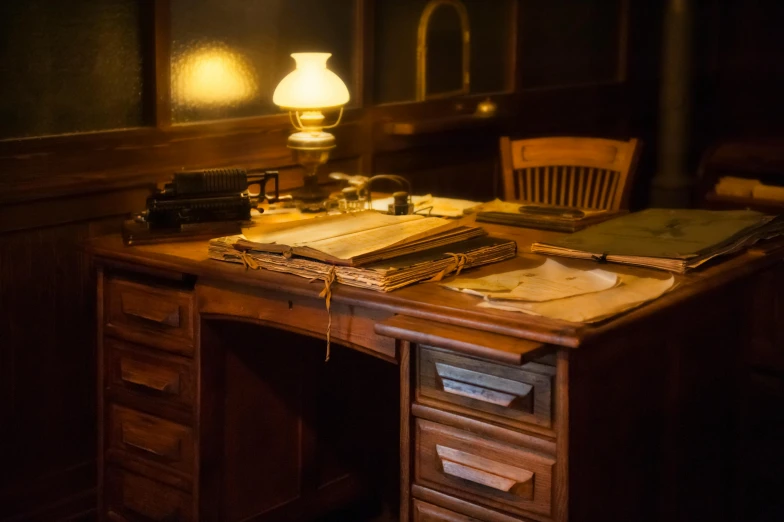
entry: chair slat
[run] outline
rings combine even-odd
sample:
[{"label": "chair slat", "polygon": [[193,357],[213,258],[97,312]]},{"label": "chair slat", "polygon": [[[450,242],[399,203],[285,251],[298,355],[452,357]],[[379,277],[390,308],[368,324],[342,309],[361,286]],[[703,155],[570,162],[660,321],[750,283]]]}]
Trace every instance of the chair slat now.
[{"label": "chair slat", "polygon": [[596,170],[596,176],[591,192],[591,208],[597,208],[598,203],[598,199],[603,176],[604,169]]},{"label": "chair slat", "polygon": [[566,190],[566,185],[567,167],[562,167],[558,170],[560,170],[560,174],[559,178],[560,186],[559,205],[564,206],[568,206],[565,200]]},{"label": "chair slat", "polygon": [[589,207],[589,199],[590,189],[593,182],[593,168],[586,168],[587,173],[583,177],[584,181],[585,182],[581,184],[580,205],[584,207]]},{"label": "chair slat", "polygon": [[551,167],[542,167],[543,173],[542,172],[543,189],[544,187],[542,199],[544,203],[551,204],[550,195],[551,168]]},{"label": "chair slat", "polygon": [[502,168],[504,176],[504,198],[510,200],[514,198],[537,203],[603,208],[616,210],[626,205],[639,153],[639,140],[620,141],[595,138],[563,137],[514,140],[505,137],[500,139]]},{"label": "chair slat", "polygon": [[613,172],[613,177],[611,186],[609,191],[607,203],[606,202],[607,208],[610,208],[615,198],[621,176],[620,173]]},{"label": "chair slat", "polygon": [[580,168],[576,167],[568,167],[569,173],[569,187],[568,206],[575,206],[574,200],[575,201],[574,195],[575,193],[575,177],[576,171]]},{"label": "chair slat", "polygon": [[607,196],[609,188],[613,175],[612,171],[606,170],[606,168],[603,172],[603,178],[601,188],[601,192],[598,199],[598,208],[606,208],[607,204]]}]

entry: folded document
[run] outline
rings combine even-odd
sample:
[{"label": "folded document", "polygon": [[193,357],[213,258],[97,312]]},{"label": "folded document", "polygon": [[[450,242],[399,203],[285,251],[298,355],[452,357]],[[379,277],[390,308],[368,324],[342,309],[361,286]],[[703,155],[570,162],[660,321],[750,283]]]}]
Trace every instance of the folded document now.
[{"label": "folded document", "polygon": [[519,312],[572,322],[591,323],[614,316],[657,298],[674,287],[674,277],[643,277],[601,269],[584,270],[563,265],[552,259],[546,259],[542,264],[536,267],[495,274],[478,278],[457,277],[441,284],[448,288],[484,297],[479,307]]}]

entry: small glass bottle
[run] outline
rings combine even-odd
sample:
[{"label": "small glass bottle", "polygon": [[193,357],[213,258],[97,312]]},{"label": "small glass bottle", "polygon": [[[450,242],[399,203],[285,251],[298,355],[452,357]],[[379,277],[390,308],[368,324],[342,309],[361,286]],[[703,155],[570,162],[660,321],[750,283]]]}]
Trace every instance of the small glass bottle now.
[{"label": "small glass bottle", "polygon": [[357,187],[349,186],[350,187],[343,188],[341,192],[341,197],[339,201],[339,210],[342,212],[351,212],[364,210],[365,203],[363,199],[360,199]]}]

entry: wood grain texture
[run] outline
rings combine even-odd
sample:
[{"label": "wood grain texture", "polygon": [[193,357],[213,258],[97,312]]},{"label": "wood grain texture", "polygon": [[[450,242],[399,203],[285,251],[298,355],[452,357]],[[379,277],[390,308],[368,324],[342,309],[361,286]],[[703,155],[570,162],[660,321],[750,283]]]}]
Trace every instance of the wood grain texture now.
[{"label": "wood grain texture", "polygon": [[[397,463],[397,452],[389,452],[391,459],[378,457],[383,448],[394,447],[398,429],[379,431],[380,427],[397,426],[395,410],[389,408],[398,401],[388,391],[396,391],[397,367],[345,348],[336,347],[329,364],[323,361],[322,342],[285,331],[246,324],[210,319],[201,324],[201,338],[210,366],[201,372],[205,379],[202,400],[214,416],[200,420],[201,473],[200,504],[202,512],[219,520],[243,520],[251,516],[263,520],[307,519],[341,507],[372,489],[372,477],[395,476]],[[368,394],[366,390],[375,384],[380,386],[378,393]]]},{"label": "wood grain texture", "polygon": [[159,463],[188,474],[193,474],[195,461],[194,435],[192,428],[158,417],[146,414],[124,407],[112,404],[108,409],[107,435],[108,439],[107,451],[118,454],[121,458],[126,456]]},{"label": "wood grain texture", "polygon": [[144,285],[118,278],[112,278],[107,281],[105,288],[105,332],[131,341],[151,345],[161,349],[188,356],[193,355],[193,308],[191,293],[161,286]]},{"label": "wood grain texture", "polygon": [[416,398],[427,397],[486,414],[482,417],[519,427],[521,423],[529,423],[551,428],[553,378],[555,374],[555,368],[535,363],[528,363],[518,367],[506,366],[461,356],[442,350],[422,346],[418,348]]},{"label": "wood grain texture", "polygon": [[418,401],[412,405],[412,412],[415,417],[432,421],[439,424],[453,427],[476,434],[480,436],[499,441],[515,446],[527,448],[539,453],[551,455],[556,455],[556,445],[553,432],[544,430],[536,431],[535,427],[527,426],[525,430],[512,430],[481,419],[471,417],[469,413],[458,413],[445,410],[440,404],[430,404],[423,401]]},{"label": "wood grain texture", "polygon": [[399,447],[400,459],[400,501],[399,516],[400,522],[407,522],[412,518],[411,488],[414,465],[414,453],[412,449],[414,445],[414,437],[412,428],[413,420],[411,409],[414,381],[412,374],[416,365],[411,343],[404,340],[399,342],[400,390],[400,443]]},{"label": "wood grain texture", "polygon": [[[575,348],[588,340],[598,340],[613,333],[616,329],[647,317],[660,314],[674,305],[688,301],[721,285],[743,278],[777,263],[784,251],[763,255],[746,252],[711,264],[701,269],[676,278],[678,285],[674,290],[652,302],[597,325],[583,325],[523,314],[476,307],[479,298],[445,289],[435,284],[414,285],[389,293],[380,293],[339,285],[333,290],[332,302],[336,305],[354,306],[431,321],[436,324],[443,324],[532,341]],[[107,236],[90,242],[89,248],[99,262],[110,263],[114,260],[181,272],[210,279],[273,291],[283,291],[292,295],[316,298],[322,287],[295,276],[265,271],[246,271],[243,266],[207,259],[206,242],[124,247],[119,236]],[[490,234],[502,238],[515,238],[518,243],[518,252],[527,252],[532,241],[556,237],[557,233],[499,226],[486,226]],[[472,273],[479,276],[495,272],[535,266],[543,262],[543,256],[522,253],[515,259],[477,269]],[[658,273],[636,268],[616,267],[616,270],[628,270],[630,274],[643,276]],[[574,262],[574,267],[593,268],[597,265],[591,261]]]},{"label": "wood grain texture", "polygon": [[59,501],[74,498],[92,489],[95,483],[95,399],[95,277],[86,254],[76,244],[90,235],[89,227],[82,223],[25,232],[0,234],[0,426],[0,519],[23,515]]},{"label": "wood grain texture", "polygon": [[520,514],[550,515],[552,507],[552,485],[555,460],[550,457],[503,444],[425,420],[416,419],[416,456],[415,479],[417,483],[493,508]]},{"label": "wood grain texture", "polygon": [[107,472],[107,521],[129,522],[140,519],[161,522],[173,520],[188,522],[196,520],[191,507],[191,499],[188,494],[156,482],[152,480],[118,468],[110,468]]},{"label": "wood grain texture", "polygon": [[554,407],[553,413],[556,427],[556,461],[553,503],[553,519],[561,521],[569,520],[570,464],[570,420],[569,416],[570,406],[570,368],[569,363],[570,351],[561,349],[556,354],[556,367]]},{"label": "wood grain texture", "polygon": [[374,324],[389,317],[385,313],[358,307],[333,304],[328,314],[323,298],[304,298],[292,296],[288,299],[282,299],[273,292],[257,291],[239,287],[229,288],[208,284],[197,284],[200,313],[206,316],[221,315],[237,318],[244,318],[258,323],[310,334],[325,339],[331,312],[330,336],[333,342],[344,342],[390,361],[396,361],[395,344],[394,339],[377,335],[373,330]]},{"label": "wood grain texture", "polygon": [[[417,499],[422,499],[435,507],[434,505],[443,506],[447,509],[451,510],[454,516],[458,513],[471,518],[467,520],[479,520],[485,522],[529,522],[534,519],[526,517],[514,516],[466,501],[462,499],[419,485],[414,485],[413,490],[414,494]],[[457,521],[462,522],[462,519],[456,518]],[[435,512],[441,515],[441,510]],[[415,502],[424,503],[416,499]],[[451,522],[452,518],[445,519]],[[434,520],[441,520],[437,518]]]},{"label": "wood grain texture", "polygon": [[104,373],[107,389],[111,392],[134,395],[155,401],[160,404],[168,404],[188,411],[195,402],[196,386],[192,361],[188,358],[175,356],[108,337],[105,341],[106,350],[104,352],[105,362]]},{"label": "wood grain texture", "polygon": [[375,325],[375,330],[377,334],[399,339],[403,339],[421,344],[434,345],[446,348],[463,353],[491,358],[510,364],[521,364],[525,360],[529,360],[547,348],[540,343],[474,331],[461,327],[439,324],[403,315],[397,315]]},{"label": "wood grain texture", "polygon": [[414,500],[414,509],[413,522],[479,522],[477,519],[456,513],[419,500]]}]

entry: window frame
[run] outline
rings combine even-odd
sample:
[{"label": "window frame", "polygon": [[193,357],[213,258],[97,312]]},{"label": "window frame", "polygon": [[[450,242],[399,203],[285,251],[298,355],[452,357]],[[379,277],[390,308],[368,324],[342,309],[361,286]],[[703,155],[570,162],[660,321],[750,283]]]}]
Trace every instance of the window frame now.
[{"label": "window frame", "polygon": [[[171,88],[171,0],[142,1],[141,35],[144,70],[143,108],[148,126],[59,135],[0,139],[0,205],[77,193],[94,192],[158,181],[177,169],[238,165],[263,168],[293,168],[294,164],[286,145],[286,136],[292,131],[286,113],[180,124],[172,124]],[[530,90],[522,87],[519,61],[521,0],[513,0],[513,15],[508,83],[510,90],[498,93],[470,94],[455,97],[401,102],[376,105],[373,99],[374,61],[374,5],[378,0],[354,0],[355,41],[352,60],[355,72],[350,84],[358,104],[345,110],[343,121],[335,130],[338,146],[330,158],[337,161],[353,160],[363,172],[373,172],[374,154],[409,148],[415,142],[427,143],[437,133],[484,128],[489,121],[472,116],[477,104],[489,97],[498,105],[498,111],[490,123],[500,129],[507,129],[522,107],[557,98],[560,88]],[[609,86],[613,92],[626,81],[629,0],[622,0],[621,24],[617,80],[610,85],[581,87],[589,97],[599,87]],[[415,132],[405,137],[390,131],[393,123],[408,124]]]}]

